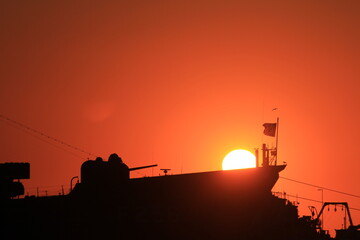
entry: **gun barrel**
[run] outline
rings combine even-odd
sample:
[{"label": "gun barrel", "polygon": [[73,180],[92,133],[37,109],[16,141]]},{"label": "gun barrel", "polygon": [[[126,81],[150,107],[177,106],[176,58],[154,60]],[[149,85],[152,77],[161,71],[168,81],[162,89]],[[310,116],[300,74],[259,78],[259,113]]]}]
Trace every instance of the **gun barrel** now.
[{"label": "gun barrel", "polygon": [[146,168],[154,167],[158,166],[156,163],[155,165],[151,165],[139,167],[133,168],[129,168],[129,171],[133,171]]}]

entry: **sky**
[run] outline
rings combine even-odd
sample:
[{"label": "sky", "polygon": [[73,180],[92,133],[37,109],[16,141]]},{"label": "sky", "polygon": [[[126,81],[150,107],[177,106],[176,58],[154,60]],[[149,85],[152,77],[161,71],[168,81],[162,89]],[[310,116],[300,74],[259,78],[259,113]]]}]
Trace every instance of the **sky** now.
[{"label": "sky", "polygon": [[[132,177],[152,176],[161,174],[160,168],[170,168],[172,174],[220,170],[223,157],[233,149],[246,149],[253,152],[264,142],[274,147],[274,139],[262,135],[264,122],[274,122],[280,117],[278,155],[280,163],[284,161],[288,164],[281,176],[360,196],[359,157],[357,152],[360,132],[359,96],[360,56],[359,1],[314,0],[308,1],[214,0],[134,1],[87,0],[69,1],[31,1],[0,1],[0,113],[52,138],[48,138],[0,119],[1,162],[31,162],[31,179],[23,181],[29,192],[63,185],[68,190],[71,177],[80,175],[80,166],[86,159],[101,155],[105,160],[112,153],[118,153],[129,167],[158,164],[158,168],[139,171]],[[348,201],[351,207],[360,209],[360,199],[315,188],[280,179],[273,190],[321,201],[322,193],[324,201]],[[299,212],[308,215],[307,205],[321,206],[318,202],[300,201]],[[360,211],[352,211],[354,223],[360,224]],[[58,141],[78,148],[92,155],[68,147]]]}]

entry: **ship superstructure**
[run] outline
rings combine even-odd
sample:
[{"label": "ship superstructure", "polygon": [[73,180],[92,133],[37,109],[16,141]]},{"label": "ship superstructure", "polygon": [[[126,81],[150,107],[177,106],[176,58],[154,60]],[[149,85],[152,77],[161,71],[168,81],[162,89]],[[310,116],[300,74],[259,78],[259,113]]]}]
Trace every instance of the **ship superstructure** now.
[{"label": "ship superstructure", "polygon": [[[21,198],[13,198],[24,193],[20,181],[14,182],[16,178],[26,178],[30,166],[21,164],[12,171],[24,173],[4,182],[13,189],[11,193],[3,194],[0,200],[0,239],[23,239],[27,238],[46,239],[209,239],[275,239],[279,240],[298,239],[324,239],[317,231],[317,220],[298,217],[297,207],[287,200],[274,196],[271,191],[279,177],[279,173],[285,169],[287,165],[277,165],[277,147],[269,149],[264,143],[262,147],[262,161],[260,162],[259,151],[255,150],[257,163],[255,168],[182,174],[174,175],[166,174],[162,176],[137,178],[130,178],[129,172],[157,165],[153,165],[134,168],[129,168],[117,154],[112,154],[106,162],[101,158],[86,161],[82,164],[80,180],[68,195],[38,197],[28,196]],[[274,136],[274,124],[265,126],[265,135]]]},{"label": "ship superstructure", "polygon": [[234,170],[194,173],[129,179],[129,172],[140,168],[128,168],[117,155],[112,155],[107,162],[101,159],[89,160],[83,163],[81,167],[81,180],[69,195],[42,197],[27,197],[20,199],[3,199],[1,203],[2,208],[1,223],[1,234],[6,238],[20,238],[32,236],[49,236],[53,239],[140,239],[144,238],[173,239],[237,239],[241,237],[248,239],[260,239],[269,234],[280,239],[290,229],[294,228],[297,223],[297,208],[286,201],[273,196],[271,191],[285,165],[265,165],[254,168]]}]

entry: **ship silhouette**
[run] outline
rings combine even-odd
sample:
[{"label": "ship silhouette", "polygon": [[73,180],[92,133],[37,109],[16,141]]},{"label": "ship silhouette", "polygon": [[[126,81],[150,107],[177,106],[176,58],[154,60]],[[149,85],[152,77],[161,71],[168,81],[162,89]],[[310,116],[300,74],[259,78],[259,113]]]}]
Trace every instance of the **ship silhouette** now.
[{"label": "ship silhouette", "polygon": [[[154,165],[134,168],[129,168],[117,154],[112,154],[106,162],[101,158],[84,162],[81,167],[81,179],[68,195],[38,197],[28,196],[19,199],[14,197],[24,194],[24,189],[18,179],[29,179],[30,167],[29,163],[6,163],[1,165],[0,170],[1,209],[0,239],[163,239],[280,239],[329,239],[329,237],[318,231],[319,219],[299,218],[296,206],[287,200],[274,196],[271,191],[279,177],[279,173],[285,169],[287,165],[279,165],[271,161],[272,150],[263,145],[263,162],[261,167],[257,151],[257,167],[253,168],[234,170],[205,172],[137,178],[130,178],[129,172],[148,167],[154,167]],[[352,238],[345,239],[359,239],[356,231]]]}]

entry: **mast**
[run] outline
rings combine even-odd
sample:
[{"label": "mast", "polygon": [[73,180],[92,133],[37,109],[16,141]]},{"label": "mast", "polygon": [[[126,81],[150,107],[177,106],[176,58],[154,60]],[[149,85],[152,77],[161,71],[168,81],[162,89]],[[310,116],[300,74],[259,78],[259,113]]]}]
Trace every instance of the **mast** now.
[{"label": "mast", "polygon": [[264,132],[265,135],[271,137],[276,137],[276,143],[275,147],[270,148],[267,148],[266,144],[263,144],[262,148],[263,154],[263,166],[275,165],[276,167],[277,163],[278,145],[278,135],[279,131],[278,129],[279,121],[279,117],[277,117],[277,122],[275,123],[264,123],[263,126],[265,127]]}]

